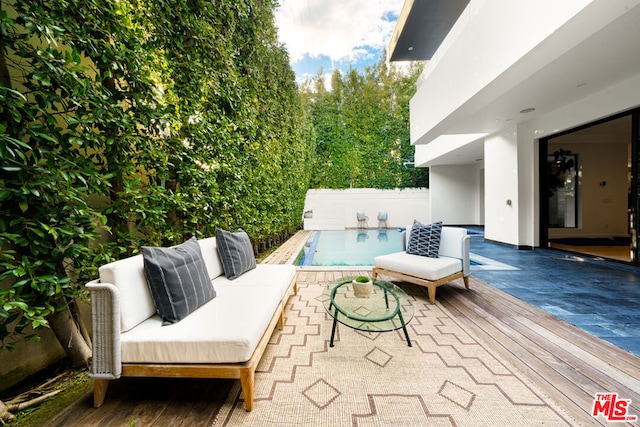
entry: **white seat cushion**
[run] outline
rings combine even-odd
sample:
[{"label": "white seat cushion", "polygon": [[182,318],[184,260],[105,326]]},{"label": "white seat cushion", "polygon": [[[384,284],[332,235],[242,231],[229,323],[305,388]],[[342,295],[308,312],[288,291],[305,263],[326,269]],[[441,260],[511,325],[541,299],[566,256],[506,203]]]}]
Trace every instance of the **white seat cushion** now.
[{"label": "white seat cushion", "polygon": [[399,252],[390,254],[378,256],[374,258],[374,266],[433,281],[456,273],[462,271],[462,263],[461,259],[440,256],[439,258],[433,258],[409,254],[405,252]]},{"label": "white seat cushion", "polygon": [[272,286],[240,287],[227,286],[216,288],[217,296],[176,324],[162,326],[161,318],[155,315],[146,320],[133,329],[121,335],[121,353],[122,363],[235,363],[247,361],[252,355],[275,312],[281,300],[280,292]]},{"label": "white seat cushion", "polygon": [[226,287],[233,287],[237,288],[246,287],[274,287],[279,290],[281,299],[284,296],[289,286],[296,276],[296,271],[295,266],[291,265],[258,264],[256,268],[245,273],[233,280],[227,279],[224,275],[216,278],[213,282],[214,288],[217,290]]}]

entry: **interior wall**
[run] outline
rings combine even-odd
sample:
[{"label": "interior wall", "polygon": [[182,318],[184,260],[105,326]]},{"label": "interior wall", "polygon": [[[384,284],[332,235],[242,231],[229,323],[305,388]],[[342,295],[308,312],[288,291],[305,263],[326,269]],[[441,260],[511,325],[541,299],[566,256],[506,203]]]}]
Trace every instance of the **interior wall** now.
[{"label": "interior wall", "polygon": [[474,225],[481,224],[480,215],[480,200],[482,183],[481,178],[482,169],[474,165],[453,165],[445,166],[430,166],[429,172],[431,205],[431,217],[433,221],[442,220],[445,225]]},{"label": "interior wall", "polygon": [[485,174],[486,170],[484,167],[484,161],[483,165],[480,169],[479,178],[480,187],[479,188],[480,197],[479,202],[479,225],[485,225]]}]

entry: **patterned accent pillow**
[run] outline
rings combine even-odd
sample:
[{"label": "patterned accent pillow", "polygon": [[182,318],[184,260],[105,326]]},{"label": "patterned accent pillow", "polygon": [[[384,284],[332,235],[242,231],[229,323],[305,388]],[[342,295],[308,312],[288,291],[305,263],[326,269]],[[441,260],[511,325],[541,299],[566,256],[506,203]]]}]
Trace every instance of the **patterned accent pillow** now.
[{"label": "patterned accent pillow", "polygon": [[427,225],[425,225],[416,220],[414,220],[410,235],[407,251],[408,254],[412,254],[434,258],[438,258],[438,254],[440,245],[442,226],[442,222],[440,221]]},{"label": "patterned accent pillow", "polygon": [[187,241],[179,245],[167,248],[142,246],[142,251],[145,275],[157,312],[163,320],[163,325],[175,324],[217,295],[209,277],[197,238],[193,237]]},{"label": "patterned accent pillow", "polygon": [[219,228],[216,232],[216,238],[218,250],[225,274],[229,280],[233,280],[248,271],[256,268],[256,262],[251,242],[245,230],[239,229],[234,233],[220,229]]}]

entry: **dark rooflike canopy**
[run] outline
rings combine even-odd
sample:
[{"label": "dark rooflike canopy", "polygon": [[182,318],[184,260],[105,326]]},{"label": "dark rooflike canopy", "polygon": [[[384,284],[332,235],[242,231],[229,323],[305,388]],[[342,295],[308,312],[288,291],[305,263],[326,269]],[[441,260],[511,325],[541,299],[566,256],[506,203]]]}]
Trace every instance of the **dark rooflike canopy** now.
[{"label": "dark rooflike canopy", "polygon": [[431,58],[468,4],[470,0],[405,0],[404,4],[389,46],[389,61],[405,61],[426,60]]}]

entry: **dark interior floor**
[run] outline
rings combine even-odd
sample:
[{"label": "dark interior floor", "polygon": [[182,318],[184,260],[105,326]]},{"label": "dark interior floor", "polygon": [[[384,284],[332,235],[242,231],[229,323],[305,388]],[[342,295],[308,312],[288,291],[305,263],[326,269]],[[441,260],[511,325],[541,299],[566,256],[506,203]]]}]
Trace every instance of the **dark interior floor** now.
[{"label": "dark interior floor", "polygon": [[631,253],[630,242],[626,239],[556,239],[549,242],[549,247],[575,253],[588,255],[594,257],[601,257],[618,261],[631,262]]}]

